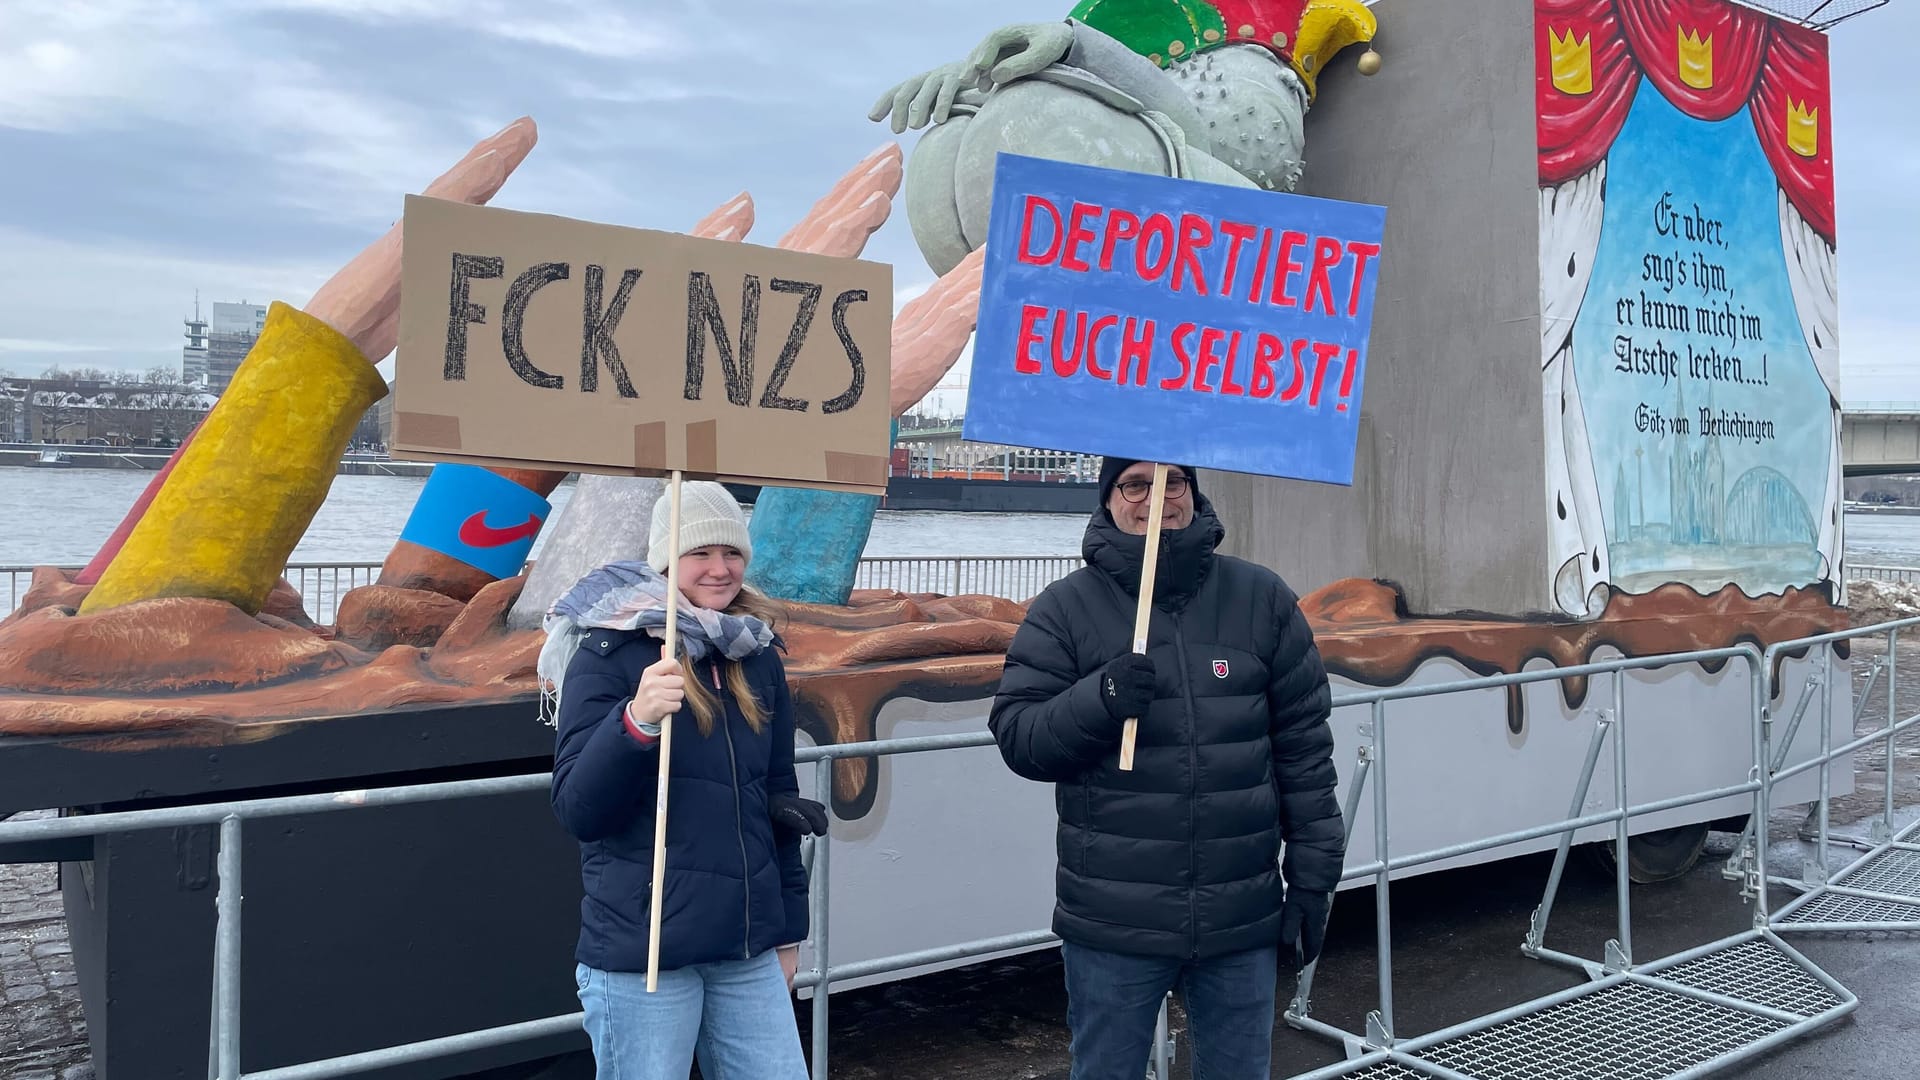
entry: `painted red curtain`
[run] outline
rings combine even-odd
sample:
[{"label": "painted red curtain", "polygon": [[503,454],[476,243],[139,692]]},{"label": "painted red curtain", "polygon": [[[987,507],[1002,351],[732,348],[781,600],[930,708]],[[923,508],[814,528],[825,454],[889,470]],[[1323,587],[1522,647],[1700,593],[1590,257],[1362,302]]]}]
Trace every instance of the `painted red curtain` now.
[{"label": "painted red curtain", "polygon": [[[1540,183],[1555,186],[1587,172],[1603,158],[1626,121],[1641,74],[1620,25],[1613,0],[1538,0],[1535,24],[1536,86]],[[1587,58],[1591,62],[1565,63],[1561,79],[1555,79],[1555,54]]]},{"label": "painted red curtain", "polygon": [[1622,26],[1645,75],[1677,109],[1699,120],[1714,122],[1734,115],[1748,102],[1767,53],[1766,43],[1772,19],[1757,11],[1722,0],[1612,0]]},{"label": "painted red curtain", "polygon": [[1762,147],[1788,199],[1817,234],[1831,244],[1835,241],[1835,207],[1828,38],[1814,30],[1782,23],[1774,29],[1767,60],[1752,100],[1752,116]]},{"label": "painted red curtain", "polygon": [[1787,197],[1817,233],[1833,242],[1833,181],[1827,40],[1822,34],[1724,0],[1536,0],[1536,92],[1540,183],[1553,187],[1585,173],[1605,157],[1628,117],[1643,74],[1678,110],[1703,121],[1717,123],[1749,107],[1761,145]]}]

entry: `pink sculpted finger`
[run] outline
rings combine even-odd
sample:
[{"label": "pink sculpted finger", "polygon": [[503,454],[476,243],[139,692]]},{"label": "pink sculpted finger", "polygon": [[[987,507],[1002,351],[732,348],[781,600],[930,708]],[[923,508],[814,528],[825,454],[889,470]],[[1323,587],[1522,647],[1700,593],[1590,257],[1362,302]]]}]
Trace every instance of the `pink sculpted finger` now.
[{"label": "pink sculpted finger", "polygon": [[903,176],[902,152],[896,143],[888,143],[868,155],[836,183],[777,244],[786,249],[839,257],[859,256],[870,236],[887,221]]},{"label": "pink sculpted finger", "polygon": [[[304,309],[350,338],[370,362],[377,362],[391,352],[397,340],[401,254],[401,231],[398,223],[348,263],[315,293]],[[531,117],[522,117],[473,147],[466,156],[425,188],[423,195],[474,204],[488,203],[537,142],[537,128]]]},{"label": "pink sculpted finger", "polygon": [[733,199],[723,204],[696,223],[690,235],[710,239],[738,242],[744,239],[755,223],[755,205],[750,193],[742,192]]},{"label": "pink sculpted finger", "polygon": [[890,389],[892,416],[899,417],[936,387],[963,351],[976,326],[985,250],[981,248],[972,252],[923,294],[906,304],[893,321]]}]

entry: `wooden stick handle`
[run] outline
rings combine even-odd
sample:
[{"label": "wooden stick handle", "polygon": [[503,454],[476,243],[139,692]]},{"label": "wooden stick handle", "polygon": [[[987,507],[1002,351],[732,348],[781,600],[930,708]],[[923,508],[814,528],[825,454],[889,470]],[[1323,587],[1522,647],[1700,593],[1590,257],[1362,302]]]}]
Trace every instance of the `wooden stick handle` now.
[{"label": "wooden stick handle", "polygon": [[[1145,547],[1133,635],[1133,650],[1137,655],[1146,653],[1156,579],[1168,465],[1156,462],[1151,490]],[[1125,721],[1119,759],[1119,768],[1125,772],[1133,769],[1138,717],[1130,717]]]},{"label": "wooden stick handle", "polygon": [[[670,766],[674,717],[670,715],[663,720],[658,751],[658,769],[650,909],[650,929],[646,987],[649,994],[656,991],[659,958],[667,841],[667,820]],[[666,628],[663,657],[677,657],[678,557],[682,480],[681,470],[673,470],[668,488],[669,512],[668,557],[666,575]]]}]

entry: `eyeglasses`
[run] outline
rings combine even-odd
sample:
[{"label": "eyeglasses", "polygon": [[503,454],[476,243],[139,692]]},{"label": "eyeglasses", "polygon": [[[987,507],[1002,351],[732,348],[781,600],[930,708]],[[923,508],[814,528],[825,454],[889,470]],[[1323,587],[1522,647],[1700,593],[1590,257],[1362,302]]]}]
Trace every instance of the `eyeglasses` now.
[{"label": "eyeglasses", "polygon": [[[1116,485],[1123,498],[1130,503],[1140,503],[1149,496],[1153,484],[1148,480],[1131,480]],[[1185,495],[1188,491],[1189,481],[1185,475],[1168,473],[1165,486],[1165,498],[1176,499]]]}]

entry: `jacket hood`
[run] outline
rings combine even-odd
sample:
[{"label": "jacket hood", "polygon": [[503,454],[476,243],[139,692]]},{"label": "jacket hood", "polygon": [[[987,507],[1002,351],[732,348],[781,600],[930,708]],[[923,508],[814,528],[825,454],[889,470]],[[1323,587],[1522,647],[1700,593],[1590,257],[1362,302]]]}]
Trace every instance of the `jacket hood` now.
[{"label": "jacket hood", "polygon": [[[1154,594],[1156,602],[1180,606],[1197,591],[1211,569],[1217,547],[1226,534],[1208,499],[1195,490],[1195,513],[1186,528],[1161,531]],[[1082,554],[1087,563],[1114,578],[1129,595],[1138,596],[1144,563],[1146,536],[1124,533],[1104,505],[1093,514],[1083,536]]]}]

